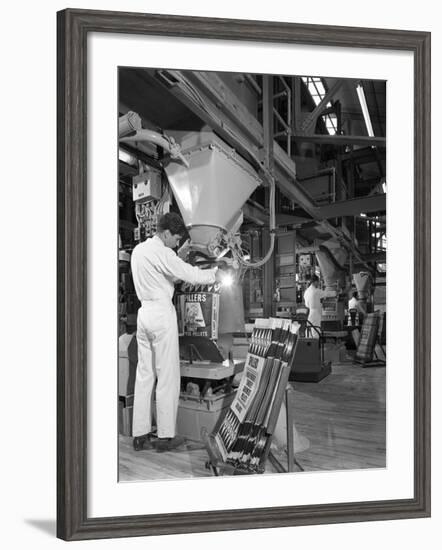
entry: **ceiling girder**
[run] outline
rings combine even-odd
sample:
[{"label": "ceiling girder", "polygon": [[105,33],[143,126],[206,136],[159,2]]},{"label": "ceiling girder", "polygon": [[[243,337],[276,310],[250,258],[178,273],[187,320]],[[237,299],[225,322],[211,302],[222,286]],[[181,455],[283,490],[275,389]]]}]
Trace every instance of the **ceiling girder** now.
[{"label": "ceiling girder", "polygon": [[377,251],[379,252],[364,254],[364,259],[368,262],[386,263],[386,252],[384,251]]},{"label": "ceiling girder", "polygon": [[317,119],[324,111],[330,101],[334,96],[341,86],[344,80],[338,79],[333,85],[330,89],[324,96],[314,110],[308,114],[304,120],[301,125],[301,130],[305,132],[309,132],[309,130],[314,129],[314,124],[316,124]]},{"label": "ceiling girder", "polygon": [[339,146],[351,145],[372,146],[377,146],[386,147],[386,137],[359,136],[345,135],[309,134],[296,134],[291,136],[295,141],[322,144],[329,144]]},{"label": "ceiling girder", "polygon": [[321,207],[320,208],[319,216],[324,219],[347,216],[355,216],[363,213],[385,211],[386,209],[386,194],[377,194],[364,197],[335,202]]}]

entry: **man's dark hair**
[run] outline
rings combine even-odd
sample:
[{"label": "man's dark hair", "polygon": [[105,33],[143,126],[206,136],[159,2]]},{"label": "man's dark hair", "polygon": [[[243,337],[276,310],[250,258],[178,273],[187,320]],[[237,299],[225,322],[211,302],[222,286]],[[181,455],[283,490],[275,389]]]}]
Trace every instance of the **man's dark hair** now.
[{"label": "man's dark hair", "polygon": [[318,282],[319,282],[319,277],[317,275],[313,274],[311,277],[311,283]]},{"label": "man's dark hair", "polygon": [[354,298],[357,298],[358,296],[357,290],[356,292],[355,290],[352,294],[353,299]]},{"label": "man's dark hair", "polygon": [[177,235],[184,236],[186,233],[186,228],[182,219],[178,214],[174,213],[166,213],[160,217],[157,226],[158,232],[163,232],[169,230],[172,235]]}]

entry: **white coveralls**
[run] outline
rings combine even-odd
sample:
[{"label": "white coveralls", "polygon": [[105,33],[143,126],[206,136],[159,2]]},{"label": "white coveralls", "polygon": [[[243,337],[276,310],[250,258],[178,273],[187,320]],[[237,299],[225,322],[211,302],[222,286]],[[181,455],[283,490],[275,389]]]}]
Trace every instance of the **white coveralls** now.
[{"label": "white coveralls", "polygon": [[[305,304],[309,309],[309,315],[308,320],[315,326],[320,328],[321,324],[322,314],[322,306],[320,300],[324,297],[325,293],[321,289],[317,288],[311,283],[304,294],[304,300]],[[318,333],[312,330],[312,337],[319,337]]]},{"label": "white coveralls", "polygon": [[348,309],[359,309],[359,303],[357,298],[353,297],[349,300],[348,307]]},{"label": "white coveralls", "polygon": [[365,314],[366,312],[364,308],[361,304],[357,298],[353,297],[349,300],[348,307],[348,309],[357,309],[359,313]]},{"label": "white coveralls", "polygon": [[134,248],[131,259],[132,272],[136,293],[142,305],[138,312],[137,327],[138,360],[135,387],[133,414],[133,438],[151,432],[153,393],[156,379],[156,405],[158,437],[165,438],[175,436],[177,410],[180,390],[180,372],[178,330],[176,312],[172,302],[175,281],[182,280],[191,284],[211,284],[215,282],[215,270],[202,270],[181,260],[172,249],[166,246],[157,235],[139,244]]}]

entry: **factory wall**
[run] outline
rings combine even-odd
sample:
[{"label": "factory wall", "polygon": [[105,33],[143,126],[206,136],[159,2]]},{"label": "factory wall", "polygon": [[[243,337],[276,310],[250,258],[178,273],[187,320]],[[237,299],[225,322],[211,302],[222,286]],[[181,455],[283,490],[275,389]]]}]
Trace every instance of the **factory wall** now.
[{"label": "factory wall", "polygon": [[[439,126],[442,120],[439,92],[442,87],[442,33],[438,3],[427,0],[418,3],[404,0],[399,11],[395,4],[376,0],[360,8],[344,0],[289,3],[283,0],[264,3],[225,1],[221,3],[210,3],[200,0],[184,3],[177,0],[165,0],[161,3],[137,0],[112,0],[91,2],[54,0],[47,3],[7,3],[3,6],[2,51],[2,170],[4,174],[2,205],[7,206],[2,217],[3,259],[2,273],[7,276],[2,285],[3,340],[2,375],[2,494],[4,503],[1,539],[5,548],[31,548],[38,550],[67,547],[55,537],[55,352],[56,348],[55,255],[56,236],[55,167],[56,136],[55,106],[56,102],[55,11],[71,7],[267,20],[425,30],[432,31],[433,95],[433,179],[437,182],[439,169],[437,151],[442,150],[442,140]],[[77,543],[70,543],[69,548],[124,548],[181,549],[272,548],[288,547],[339,550],[398,547],[407,550],[421,547],[430,550],[438,548],[442,537],[442,484],[440,464],[442,459],[442,401],[439,397],[442,380],[437,342],[442,326],[440,319],[441,299],[436,287],[433,291],[433,393],[433,517],[429,519],[219,533]],[[433,185],[433,269],[435,285],[439,281],[442,264],[440,241],[442,234],[442,192],[440,186]]]}]

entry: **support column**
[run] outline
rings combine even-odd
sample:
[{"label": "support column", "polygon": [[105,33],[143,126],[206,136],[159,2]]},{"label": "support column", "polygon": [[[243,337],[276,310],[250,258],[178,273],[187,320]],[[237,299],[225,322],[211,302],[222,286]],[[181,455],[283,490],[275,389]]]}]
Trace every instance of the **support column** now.
[{"label": "support column", "polygon": [[[273,300],[274,286],[274,275],[275,271],[274,266],[274,261],[275,255],[273,254],[271,258],[263,265],[263,314],[264,318],[270,317],[274,315],[274,304]],[[263,251],[268,250],[270,243],[270,234],[268,228],[264,228],[262,233],[263,245]]]},{"label": "support column", "polygon": [[[263,128],[264,132],[263,137],[263,164],[268,173],[274,175],[273,136],[273,77],[269,75],[263,75]],[[264,317],[269,317],[273,315],[274,311],[273,299],[274,283],[274,271],[275,253],[264,265],[263,296],[263,309]],[[263,229],[263,247],[264,253],[269,249],[271,238],[269,228]],[[269,187],[265,188],[265,206],[268,210],[270,196]]]},{"label": "support column", "polygon": [[300,130],[302,121],[301,106],[301,77],[293,77],[293,106],[294,106],[292,114],[293,118],[292,128],[294,128],[297,134]]}]

